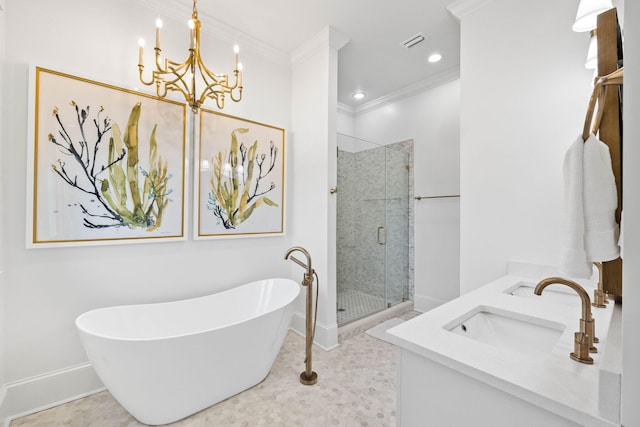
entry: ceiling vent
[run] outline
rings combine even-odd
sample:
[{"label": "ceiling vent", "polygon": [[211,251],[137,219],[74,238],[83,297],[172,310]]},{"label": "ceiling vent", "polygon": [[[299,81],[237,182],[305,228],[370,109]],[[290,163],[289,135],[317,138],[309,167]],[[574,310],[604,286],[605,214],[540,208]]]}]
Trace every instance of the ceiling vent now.
[{"label": "ceiling vent", "polygon": [[406,40],[401,43],[401,46],[405,48],[411,48],[424,41],[426,39],[421,31],[420,33],[418,33]]}]

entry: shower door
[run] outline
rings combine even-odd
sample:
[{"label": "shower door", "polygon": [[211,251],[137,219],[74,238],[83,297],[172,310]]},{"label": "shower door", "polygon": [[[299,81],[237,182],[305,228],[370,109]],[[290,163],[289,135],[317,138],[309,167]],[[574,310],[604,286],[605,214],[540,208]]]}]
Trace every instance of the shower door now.
[{"label": "shower door", "polygon": [[409,155],[406,151],[388,146],[380,146],[364,141],[339,135],[337,213],[337,280],[338,324],[342,325],[385,309],[408,298],[409,264]]}]

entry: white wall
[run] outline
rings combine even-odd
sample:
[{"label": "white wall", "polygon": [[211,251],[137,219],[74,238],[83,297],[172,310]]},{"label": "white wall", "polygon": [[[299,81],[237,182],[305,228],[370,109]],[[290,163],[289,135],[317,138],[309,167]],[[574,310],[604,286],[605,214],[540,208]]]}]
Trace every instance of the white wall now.
[{"label": "white wall", "polygon": [[[5,334],[6,336],[4,317],[5,319],[5,305],[4,261],[2,244],[0,247],[0,401],[1,403],[5,389]],[[5,60],[5,42],[6,38],[5,21],[5,5],[4,0],[0,0],[0,64],[4,64]],[[3,103],[0,101],[0,141],[4,140],[3,107]],[[4,84],[3,73],[4,65],[0,69],[0,100],[4,99]],[[0,186],[0,224],[4,223],[3,222],[4,203],[2,202],[2,186]],[[0,143],[0,164],[2,164],[3,154],[3,144]],[[0,225],[0,242],[2,242],[4,236],[2,227]]]},{"label": "white wall", "polygon": [[640,334],[637,329],[640,324],[640,254],[640,186],[640,168],[637,163],[640,158],[640,122],[638,118],[640,114],[640,26],[640,4],[636,1],[630,1],[626,4],[625,15],[625,65],[624,104],[624,141],[623,166],[624,180],[623,193],[624,229],[623,314],[623,333],[622,424],[628,427],[640,425],[640,407],[637,402],[640,395],[640,366],[637,361],[640,350]]},{"label": "white wall", "polygon": [[545,265],[556,265],[559,254],[562,219],[562,164],[565,151],[581,132],[590,91],[591,72],[583,67],[588,45],[588,35],[573,32],[570,27],[575,17],[577,2],[546,0],[532,2],[527,0],[493,0],[461,19],[461,294],[470,291],[506,273],[507,258]]},{"label": "white wall", "polygon": [[[158,13],[130,1],[64,0],[53,2],[46,0],[6,0],[6,11],[0,14],[6,21],[6,39],[4,27],[0,24],[6,45],[6,58],[3,62],[5,88],[2,94],[4,126],[2,134],[2,237],[5,297],[0,291],[0,305],[4,320],[5,375],[0,374],[0,382],[14,389],[40,381],[40,376],[87,362],[74,326],[75,317],[85,311],[98,307],[130,303],[164,301],[211,293],[256,279],[274,276],[288,277],[292,268],[282,257],[294,236],[229,240],[171,242],[77,248],[25,249],[26,199],[33,190],[25,185],[27,145],[33,143],[27,139],[28,73],[29,65],[39,65],[126,87],[142,86],[137,82],[137,40],[141,36],[153,41],[154,23]],[[243,103],[229,103],[226,113],[289,129],[291,113],[290,101],[291,85],[290,63],[270,62],[261,56],[246,52],[240,57],[245,65]],[[163,42],[166,54],[176,60],[186,56],[188,30],[184,20],[164,17]],[[232,70],[232,46],[203,34],[202,48],[205,62],[217,68]],[[286,156],[292,155],[290,133],[286,137]],[[8,399],[19,410],[30,403]],[[26,398],[40,398],[38,384]],[[151,48],[146,61],[151,61]],[[288,185],[293,181],[289,172]],[[190,208],[186,213],[190,222]]]},{"label": "white wall", "polygon": [[[426,196],[459,195],[460,172],[459,131],[459,102],[460,90],[459,79],[437,87],[368,112],[357,114],[354,119],[355,136],[381,144],[386,144],[410,139],[414,139],[414,181],[415,195]],[[417,310],[425,311],[457,297],[459,292],[459,198],[415,201],[415,248],[415,286],[414,305]]]},{"label": "white wall", "polygon": [[[292,150],[292,173],[295,178],[292,184],[292,202],[291,227],[294,245],[306,248],[312,256],[313,266],[319,275],[320,285],[316,334],[316,342],[324,348],[331,348],[337,345],[335,239],[336,198],[328,192],[336,184],[337,80],[338,51],[348,40],[333,28],[327,27],[313,39],[296,51],[293,56],[292,95],[292,127],[294,138]],[[299,323],[302,319],[297,315],[294,320],[297,330],[304,330]],[[296,266],[293,270],[302,277],[302,271]]]}]

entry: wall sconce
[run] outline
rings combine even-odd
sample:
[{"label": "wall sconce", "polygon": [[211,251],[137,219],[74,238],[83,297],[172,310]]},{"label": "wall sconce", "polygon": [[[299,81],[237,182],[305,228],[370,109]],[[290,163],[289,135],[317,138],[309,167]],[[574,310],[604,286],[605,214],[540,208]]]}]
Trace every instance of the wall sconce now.
[{"label": "wall sconce", "polygon": [[577,32],[585,32],[596,28],[597,24],[597,16],[601,13],[614,7],[611,0],[580,0],[580,2],[574,23],[572,29]]}]

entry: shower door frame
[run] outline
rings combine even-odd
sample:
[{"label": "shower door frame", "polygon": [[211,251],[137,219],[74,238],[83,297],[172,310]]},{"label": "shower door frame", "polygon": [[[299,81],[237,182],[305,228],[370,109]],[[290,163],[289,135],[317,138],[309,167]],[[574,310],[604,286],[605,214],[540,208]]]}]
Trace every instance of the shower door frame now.
[{"label": "shower door frame", "polygon": [[[412,178],[413,140],[385,145],[376,144],[343,135],[354,140],[361,145],[365,144],[370,145],[368,149],[351,152],[338,148],[337,175],[341,175],[341,168],[356,170],[359,166],[355,162],[339,155],[354,156],[358,153],[364,153],[364,159],[359,159],[364,165],[358,176],[338,176],[338,199],[336,205],[337,216],[336,227],[336,305],[348,298],[353,301],[358,295],[341,296],[340,290],[345,281],[349,283],[348,287],[342,291],[364,292],[381,301],[379,305],[372,300],[364,301],[365,305],[370,304],[371,308],[353,314],[341,315],[339,305],[337,315],[338,327],[384,310],[393,305],[410,299],[413,265],[413,229],[411,207],[411,200],[413,188]],[[365,218],[360,221],[354,221],[346,230],[355,236],[358,226],[367,230],[364,234],[365,243],[353,241],[350,247],[352,251],[345,250],[341,243],[345,238],[340,228],[344,225],[345,217],[344,212],[339,209],[344,207],[345,197],[353,197],[351,209],[360,212],[377,212],[373,218]],[[397,240],[398,224],[404,237],[400,259],[405,262],[399,267],[404,275],[402,288],[394,293],[390,289],[390,260],[399,256],[388,244],[390,240]],[[389,172],[390,152],[402,152],[402,158],[403,189],[394,188],[396,197],[390,198]],[[368,170],[377,154],[380,154],[383,168],[382,180],[376,184],[375,179],[380,170]],[[404,218],[397,214],[390,220],[390,204],[398,205],[400,209],[404,209]],[[352,262],[351,276],[347,276],[341,263]],[[366,183],[357,190],[357,196],[352,195],[359,181]],[[371,261],[372,256],[374,264],[370,267],[362,267],[363,262]],[[360,266],[358,271],[354,271],[353,264]],[[355,259],[359,250],[360,260]],[[377,282],[379,286],[368,285]],[[355,182],[346,182],[350,178]],[[364,281],[364,285],[355,281]],[[389,235],[390,228],[393,235]],[[361,298],[367,300],[366,295]],[[350,258],[348,262],[344,258]]]}]

